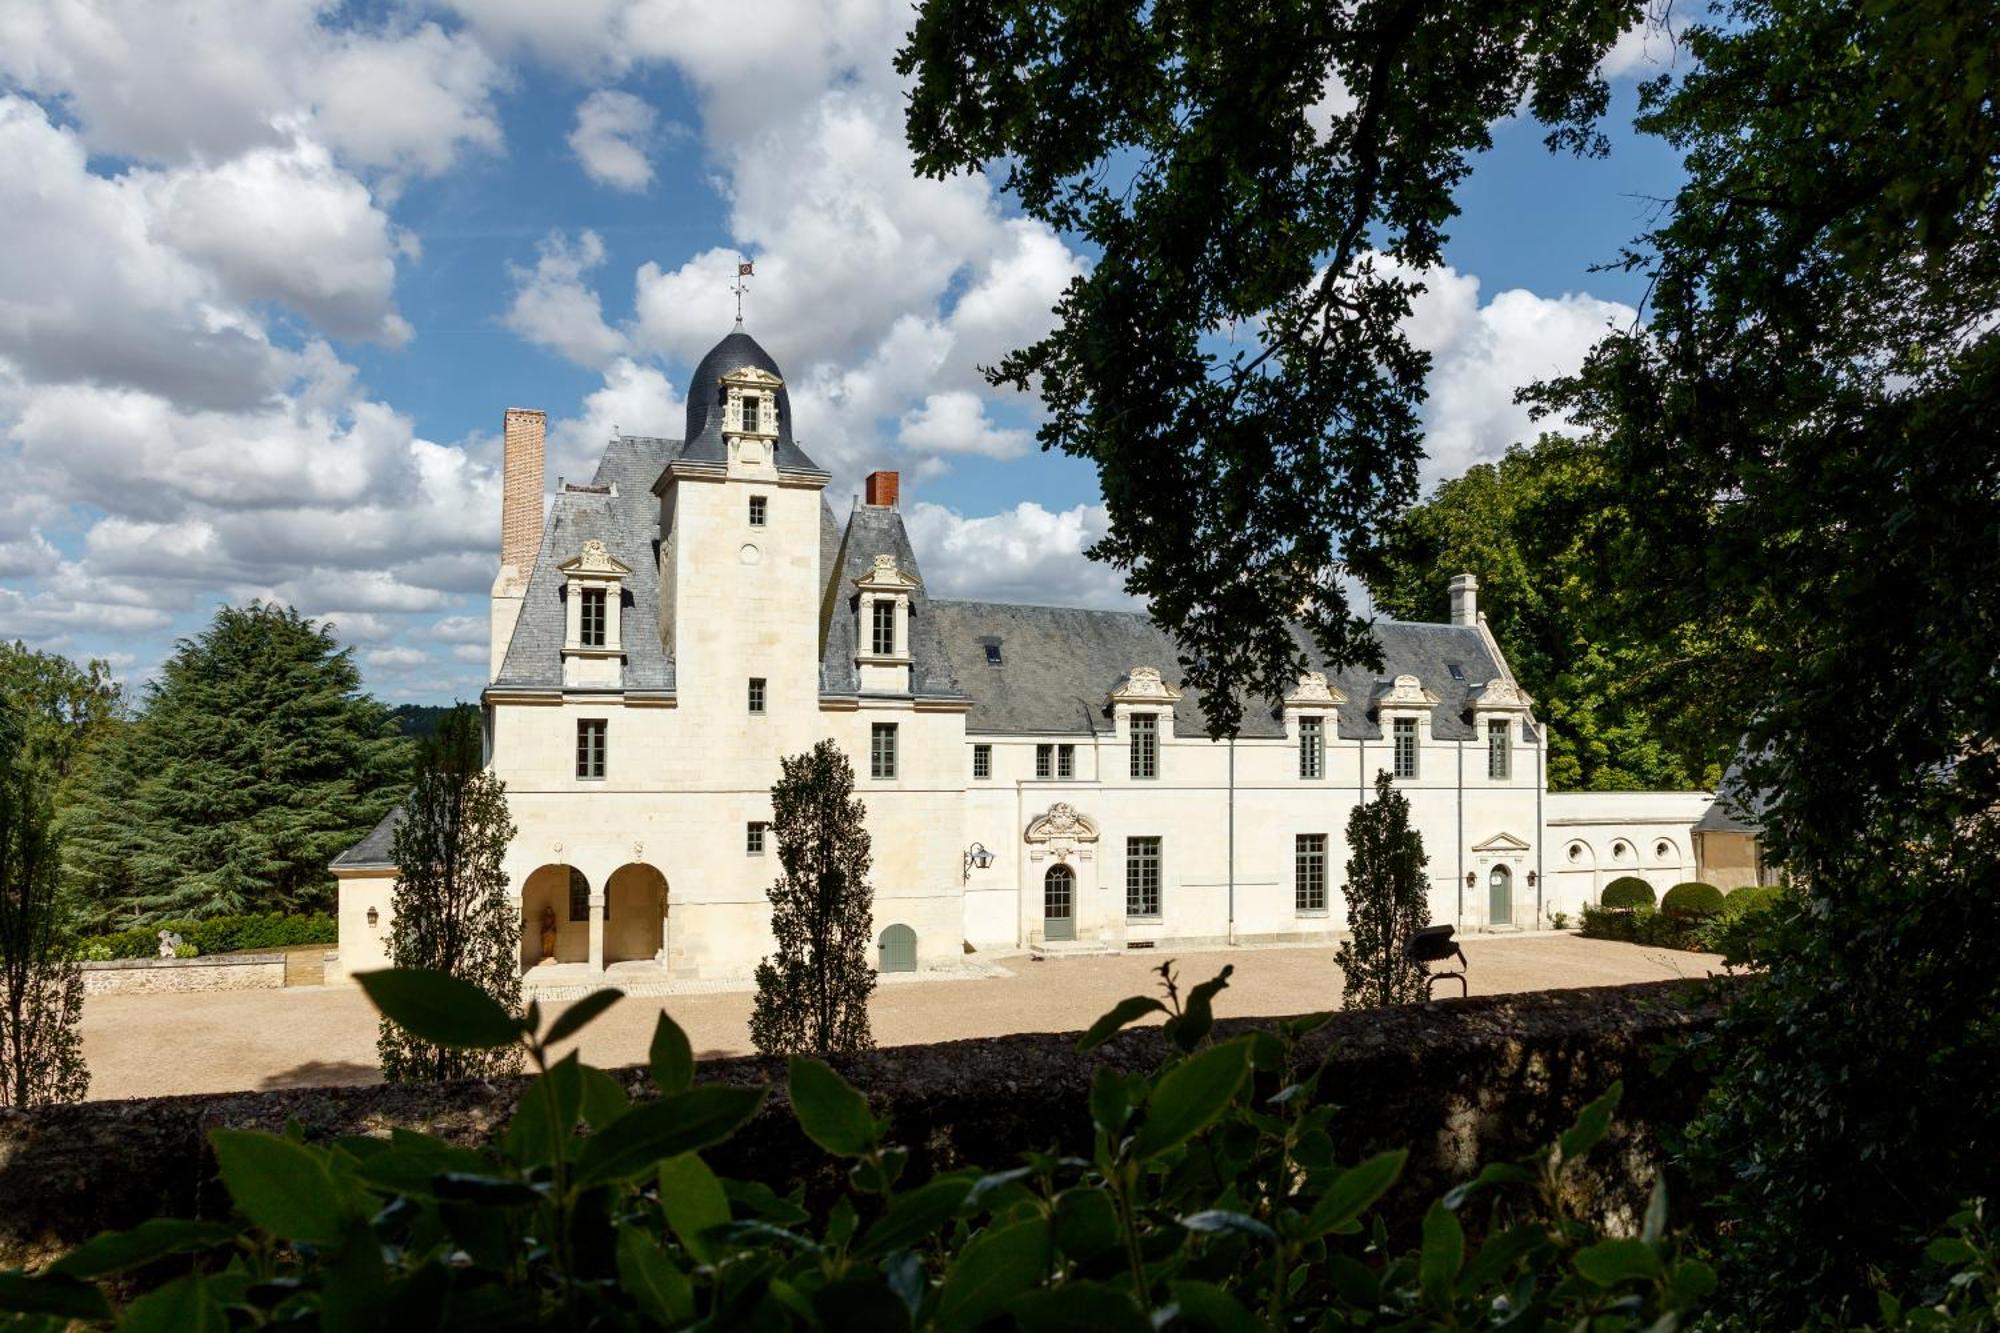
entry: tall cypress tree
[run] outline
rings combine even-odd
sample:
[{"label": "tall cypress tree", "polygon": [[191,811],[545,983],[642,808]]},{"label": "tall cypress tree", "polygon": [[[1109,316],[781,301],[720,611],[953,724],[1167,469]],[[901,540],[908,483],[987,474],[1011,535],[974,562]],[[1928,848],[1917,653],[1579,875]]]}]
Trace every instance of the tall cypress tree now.
[{"label": "tall cypress tree", "polygon": [[865,827],[865,805],[854,797],[854,775],[848,759],[830,739],[805,754],[782,759],[781,779],[772,787],[773,825],[782,873],[769,889],[776,954],[761,961],[756,970],[757,992],[750,1027],[755,1048],[766,1054],[868,1050],[874,1045],[867,1007],[877,978],[869,956],[872,940],[871,839]]},{"label": "tall cypress tree", "polygon": [[81,1100],[89,1083],[78,1030],[84,996],[69,912],[59,890],[59,843],[52,831],[49,769],[27,755],[20,718],[10,709],[0,713],[0,1106],[20,1107]]},{"label": "tall cypress tree", "polygon": [[1423,1001],[1426,997],[1425,972],[1405,957],[1404,950],[1413,933],[1429,923],[1429,895],[1422,838],[1409,824],[1410,804],[1385,770],[1377,775],[1375,800],[1356,806],[1348,817],[1347,838],[1350,850],[1344,890],[1351,936],[1340,944],[1335,958],[1345,977],[1344,1008],[1369,1008]]},{"label": "tall cypress tree", "polygon": [[[397,866],[390,951],[393,966],[444,972],[474,984],[512,1013],[521,1013],[519,911],[510,894],[501,861],[514,832],[502,782],[484,768],[479,715],[470,705],[459,705],[419,747],[415,779],[394,834],[392,856]],[[520,1050],[452,1050],[421,1041],[383,1017],[377,1045],[385,1077],[392,1082],[503,1075],[518,1069]]]},{"label": "tall cypress tree", "polygon": [[254,602],[244,608],[224,607],[202,635],[180,641],[148,695],[144,715],[121,742],[105,746],[69,823],[69,836],[92,851],[78,866],[85,890],[108,916],[127,922],[245,911],[293,911],[327,907],[333,894],[328,862],[381,819],[405,779],[408,750],[384,706],[361,693],[358,669],[328,628],[286,607]]}]

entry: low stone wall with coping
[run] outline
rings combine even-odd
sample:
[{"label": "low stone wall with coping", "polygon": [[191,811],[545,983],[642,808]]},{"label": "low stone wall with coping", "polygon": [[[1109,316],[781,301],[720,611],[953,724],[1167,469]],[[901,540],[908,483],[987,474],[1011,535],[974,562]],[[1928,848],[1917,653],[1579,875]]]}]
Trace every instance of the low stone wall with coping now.
[{"label": "low stone wall with coping", "polygon": [[285,955],[281,953],[256,953],[177,958],[123,959],[85,962],[81,965],[85,994],[174,993],[284,988],[285,982]]},{"label": "low stone wall with coping", "polygon": [[[1703,1074],[1660,1054],[1714,1024],[1723,1001],[1720,987],[1678,981],[1441,1001],[1434,1005],[1339,1013],[1302,1045],[1305,1058],[1326,1061],[1316,1093],[1341,1108],[1332,1129],[1342,1161],[1398,1145],[1412,1150],[1403,1182],[1384,1204],[1395,1225],[1410,1225],[1430,1199],[1486,1162],[1522,1157],[1547,1144],[1616,1079],[1625,1084],[1618,1120],[1575,1181],[1575,1205],[1616,1230],[1633,1231],[1664,1160],[1660,1134],[1686,1123],[1706,1090]],[[485,1142],[504,1127],[527,1080],[329,1088],[91,1103],[0,1114],[0,1267],[41,1264],[104,1228],[125,1228],[152,1216],[222,1216],[228,1211],[205,1140],[215,1127],[279,1129],[295,1118],[313,1140],[411,1126],[462,1144]],[[912,1149],[911,1177],[968,1164],[1004,1169],[1025,1149],[1090,1150],[1087,1092],[1097,1063],[1148,1071],[1164,1054],[1158,1031],[1139,1027],[1087,1055],[1074,1050],[1075,1034],[1022,1035],[877,1050],[833,1062],[891,1122],[891,1138]],[[841,1186],[842,1168],[804,1139],[786,1105],[782,1060],[738,1057],[702,1064],[701,1081],[771,1084],[767,1106],[736,1138],[705,1155],[718,1171],[825,1198]],[[649,1095],[643,1068],[612,1072],[636,1096]],[[1219,1038],[1276,1020],[1236,1020],[1217,1024]]]}]

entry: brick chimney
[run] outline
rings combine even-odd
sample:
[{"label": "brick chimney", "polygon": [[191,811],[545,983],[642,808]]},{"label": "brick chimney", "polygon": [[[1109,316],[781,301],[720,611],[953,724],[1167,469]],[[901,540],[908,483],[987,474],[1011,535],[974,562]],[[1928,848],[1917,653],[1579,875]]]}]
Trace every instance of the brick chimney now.
[{"label": "brick chimney", "polygon": [[1476,576],[1470,573],[1461,573],[1450,580],[1448,586],[1450,613],[1450,623],[1455,626],[1473,627],[1478,623],[1477,595],[1479,586]]},{"label": "brick chimney", "polygon": [[870,506],[893,507],[897,505],[899,490],[899,473],[892,471],[876,471],[867,476],[865,486],[865,502]]},{"label": "brick chimney", "polygon": [[492,588],[491,621],[490,679],[498,678],[539,549],[543,520],[546,413],[537,409],[507,408],[503,420],[503,484],[500,567]]}]

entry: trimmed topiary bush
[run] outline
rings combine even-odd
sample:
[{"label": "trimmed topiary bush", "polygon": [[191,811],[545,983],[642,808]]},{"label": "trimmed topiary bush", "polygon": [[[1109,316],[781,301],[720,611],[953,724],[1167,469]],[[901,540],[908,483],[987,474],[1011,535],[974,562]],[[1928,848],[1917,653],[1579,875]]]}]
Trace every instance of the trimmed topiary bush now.
[{"label": "trimmed topiary bush", "polygon": [[1782,886],[1775,885],[1742,886],[1729,892],[1724,899],[1722,911],[1726,917],[1737,918],[1769,910],[1779,902],[1785,892]]},{"label": "trimmed topiary bush", "polygon": [[1662,900],[1662,914],[1682,920],[1695,920],[1719,914],[1723,909],[1725,900],[1722,891],[1714,885],[1699,881],[1690,881],[1677,884],[1670,888]]},{"label": "trimmed topiary bush", "polygon": [[1656,902],[1655,891],[1647,881],[1635,876],[1621,876],[1611,881],[1605,888],[1601,896],[1600,905],[1608,909],[1628,910],[1638,908],[1652,908]]}]

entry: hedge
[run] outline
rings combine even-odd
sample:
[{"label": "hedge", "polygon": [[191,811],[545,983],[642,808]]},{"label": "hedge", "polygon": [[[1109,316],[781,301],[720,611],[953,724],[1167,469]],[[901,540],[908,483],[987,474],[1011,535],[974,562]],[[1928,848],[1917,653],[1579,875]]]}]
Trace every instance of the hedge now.
[{"label": "hedge", "polygon": [[1604,889],[1600,901],[1601,906],[1608,909],[1652,908],[1656,902],[1655,892],[1648,882],[1636,876],[1621,876],[1611,881]]},{"label": "hedge", "polygon": [[1688,881],[1671,886],[1662,900],[1661,909],[1664,914],[1685,920],[1697,920],[1719,914],[1724,909],[1724,895],[1720,889],[1709,883],[1698,881]]},{"label": "hedge", "polygon": [[293,915],[271,913],[213,917],[196,921],[169,921],[83,939],[82,957],[97,960],[157,957],[160,930],[181,934],[184,945],[203,955],[337,943],[337,921],[329,914]]},{"label": "hedge", "polygon": [[1760,885],[1756,886],[1743,886],[1729,892],[1723,902],[1723,914],[1728,917],[1735,918],[1767,910],[1777,905],[1785,891],[1781,885]]},{"label": "hedge", "polygon": [[1693,951],[1706,951],[1706,942],[1700,923],[1670,916],[1646,906],[1629,909],[1585,906],[1582,911],[1580,934],[1587,938],[1613,940],[1643,945]]}]

